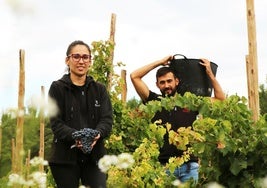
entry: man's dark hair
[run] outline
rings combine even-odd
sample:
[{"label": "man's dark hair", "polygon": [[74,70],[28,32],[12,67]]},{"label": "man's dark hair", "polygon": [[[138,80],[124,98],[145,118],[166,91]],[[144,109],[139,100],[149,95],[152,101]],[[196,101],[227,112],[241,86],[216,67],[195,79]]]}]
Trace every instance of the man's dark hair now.
[{"label": "man's dark hair", "polygon": [[73,41],[68,47],[66,53],[67,56],[71,54],[70,53],[74,46],[75,47],[77,45],[82,45],[86,46],[86,47],[91,54],[91,50],[89,46],[89,45],[80,40],[75,40],[77,41]]},{"label": "man's dark hair", "polygon": [[158,78],[170,72],[173,73],[174,77],[177,78],[173,70],[174,69],[172,69],[169,67],[162,67],[158,69],[156,73],[156,80],[158,80]]}]

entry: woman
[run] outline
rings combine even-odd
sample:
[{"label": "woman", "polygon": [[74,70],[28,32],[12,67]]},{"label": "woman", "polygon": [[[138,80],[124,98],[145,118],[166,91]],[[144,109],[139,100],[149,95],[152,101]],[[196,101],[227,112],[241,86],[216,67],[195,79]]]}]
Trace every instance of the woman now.
[{"label": "woman", "polygon": [[112,108],[110,99],[105,86],[97,82],[91,77],[87,75],[89,67],[91,66],[91,51],[88,45],[82,41],[73,41],[67,49],[65,62],[68,67],[69,73],[62,76],[62,78],[52,83],[49,90],[49,96],[55,101],[58,108],[58,114],[50,118],[51,129],[54,135],[51,155],[49,161],[50,168],[58,188],[77,188],[80,183],[91,188],[97,187],[106,187],[106,176],[100,170],[97,165],[98,161],[105,153],[105,151],[103,139],[110,134],[112,127]]}]

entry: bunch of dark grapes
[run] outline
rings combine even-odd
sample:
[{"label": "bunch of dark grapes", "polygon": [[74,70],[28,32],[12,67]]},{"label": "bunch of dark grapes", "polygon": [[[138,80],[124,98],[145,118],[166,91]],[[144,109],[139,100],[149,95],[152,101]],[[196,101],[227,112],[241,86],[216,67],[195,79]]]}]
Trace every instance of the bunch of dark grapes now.
[{"label": "bunch of dark grapes", "polygon": [[90,154],[92,150],[91,144],[93,143],[94,139],[99,133],[99,131],[89,128],[84,128],[78,131],[76,131],[73,133],[72,134],[73,139],[81,141],[82,146],[81,150],[85,153]]}]

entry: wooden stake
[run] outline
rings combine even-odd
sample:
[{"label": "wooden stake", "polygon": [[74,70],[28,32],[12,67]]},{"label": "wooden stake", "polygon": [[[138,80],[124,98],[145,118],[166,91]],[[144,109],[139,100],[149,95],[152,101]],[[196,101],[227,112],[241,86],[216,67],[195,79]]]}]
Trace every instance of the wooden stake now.
[{"label": "wooden stake", "polygon": [[110,34],[110,40],[109,38],[110,41],[115,42],[115,33],[116,19],[116,14],[112,13],[111,17],[111,21]]},{"label": "wooden stake", "polygon": [[126,74],[126,70],[121,70],[122,85],[122,89],[121,98],[122,102],[125,103],[127,98],[127,89]]},{"label": "wooden stake", "polygon": [[26,165],[25,163],[26,169],[26,175],[25,176],[27,181],[29,179],[30,171],[30,166],[31,154],[31,150],[28,150],[27,158],[26,159],[26,163],[25,161]]},{"label": "wooden stake", "polygon": [[24,104],[25,86],[25,65],[24,67],[25,54],[24,50],[20,50],[20,64],[19,79],[19,83],[18,102],[18,109],[17,118],[16,137],[16,144],[15,149],[16,147],[15,164],[14,169],[16,174],[22,174],[23,160],[24,151],[23,148],[23,134],[24,116],[24,112],[25,112],[24,108]]},{"label": "wooden stake", "polygon": [[11,168],[12,172],[15,172],[15,165],[16,151],[15,144],[15,140],[13,137],[11,140]]},{"label": "wooden stake", "polygon": [[250,101],[249,103],[250,107],[253,112],[253,117],[254,121],[257,121],[259,117],[259,95],[258,74],[257,53],[256,31],[255,15],[254,8],[254,0],[248,0],[246,1],[247,7],[247,19],[248,39],[248,45],[249,49],[248,62],[249,66],[246,67],[250,69],[248,70],[247,71],[249,80],[248,83],[248,97]]},{"label": "wooden stake", "polygon": [[[111,64],[112,67],[113,65],[114,52],[115,44],[115,29],[116,19],[116,15],[112,13],[111,20],[110,35],[109,41],[114,45],[114,47],[110,55],[110,57],[109,61]],[[114,73],[110,72],[108,74],[108,81],[109,79],[108,84],[108,91],[110,91],[112,86],[112,80],[113,74]]]},{"label": "wooden stake", "polygon": [[255,95],[253,93],[253,88],[250,87],[253,85],[251,75],[252,75],[250,71],[251,71],[251,65],[249,55],[247,55],[246,58],[246,68],[247,80],[248,94],[249,92],[248,97],[248,103],[250,104],[248,104],[251,109],[251,105],[252,107],[253,105],[252,101],[251,96]]},{"label": "wooden stake", "polygon": [[[44,106],[41,106],[40,111],[40,140],[39,157],[43,159],[44,159],[44,129],[45,125],[44,120]],[[41,90],[42,102],[42,104],[44,100],[45,102],[45,95],[44,86],[41,86]],[[44,171],[44,167],[43,164],[40,164],[39,167],[39,171],[42,172]]]}]

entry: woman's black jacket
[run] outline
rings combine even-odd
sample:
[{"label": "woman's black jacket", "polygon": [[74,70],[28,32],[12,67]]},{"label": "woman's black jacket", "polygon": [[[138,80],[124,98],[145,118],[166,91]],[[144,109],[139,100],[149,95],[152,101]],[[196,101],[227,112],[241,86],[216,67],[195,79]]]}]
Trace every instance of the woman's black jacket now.
[{"label": "woman's black jacket", "polygon": [[50,123],[54,136],[50,156],[48,160],[49,163],[58,164],[75,164],[77,161],[77,148],[70,149],[75,142],[72,137],[72,133],[83,128],[90,128],[98,130],[100,133],[100,138],[97,142],[88,158],[96,162],[106,153],[104,145],[103,139],[109,135],[111,131],[113,122],[112,115],[112,107],[110,99],[105,86],[93,80],[93,78],[88,76],[86,79],[86,83],[84,88],[83,95],[85,95],[86,108],[85,120],[87,124],[81,123],[80,100],[81,90],[71,82],[69,74],[66,74],[59,80],[52,82],[49,91],[49,97],[57,104],[57,113],[50,118]]}]

